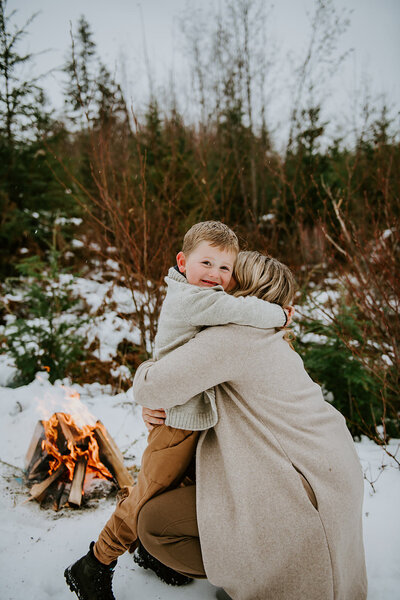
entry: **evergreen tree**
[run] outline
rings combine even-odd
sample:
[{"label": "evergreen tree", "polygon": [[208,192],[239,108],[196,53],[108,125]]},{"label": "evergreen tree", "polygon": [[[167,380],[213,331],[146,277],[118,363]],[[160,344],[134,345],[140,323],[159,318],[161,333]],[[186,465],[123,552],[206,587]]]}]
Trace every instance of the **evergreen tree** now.
[{"label": "evergreen tree", "polygon": [[[14,24],[16,11],[6,14],[7,0],[0,0],[0,209],[0,245],[2,250],[0,261],[0,276],[16,274],[14,264],[22,247],[27,248],[31,254],[42,255],[48,244],[57,214],[67,215],[76,214],[76,204],[57,181],[62,175],[62,168],[52,155],[63,153],[71,163],[71,154],[66,130],[62,123],[54,122],[46,105],[45,93],[39,84],[40,77],[26,77],[26,67],[31,64],[35,54],[20,52],[21,43],[28,32],[29,26],[37,15],[33,15],[21,28]],[[59,232],[60,245],[65,232]]]},{"label": "evergreen tree", "polygon": [[50,128],[51,122],[50,115],[45,108],[46,100],[43,90],[39,84],[39,77],[25,77],[26,67],[35,56],[31,53],[21,53],[19,49],[23,38],[27,35],[29,25],[37,15],[32,15],[21,28],[14,23],[16,11],[6,14],[7,0],[0,0],[0,208],[1,212],[0,233],[0,243],[3,249],[0,265],[0,272],[12,273],[12,263],[17,249],[38,227],[31,213],[37,209],[34,199],[41,196],[48,188],[50,173],[47,168],[42,168],[44,164],[44,152],[40,137]]},{"label": "evergreen tree", "polygon": [[90,107],[95,91],[96,72],[94,72],[96,52],[96,47],[90,27],[84,16],[81,16],[78,25],[77,33],[75,37],[71,34],[72,40],[71,54],[65,65],[63,70],[68,75],[68,79],[65,89],[65,103],[68,115],[73,122],[77,122],[84,114],[88,120]]},{"label": "evergreen tree", "polygon": [[19,45],[27,33],[28,28],[36,15],[32,15],[28,21],[21,28],[12,23],[16,10],[6,16],[7,0],[0,0],[0,136],[1,142],[3,194],[9,203],[20,204],[19,200],[20,196],[17,184],[19,176],[17,165],[17,155],[20,147],[28,138],[37,137],[38,132],[43,130],[48,122],[48,116],[44,110],[45,100],[44,92],[38,84],[38,77],[32,77],[28,79],[20,75],[21,69],[33,60],[33,53],[21,54],[18,50]]},{"label": "evergreen tree", "polygon": [[111,120],[119,120],[129,127],[128,112],[121,88],[116,82],[105,65],[101,61],[97,54],[96,46],[90,26],[85,17],[81,16],[79,20],[76,35],[72,35],[72,42],[70,54],[63,69],[67,76],[67,81],[65,87],[65,105],[68,118],[76,125],[83,127],[91,125],[98,127],[104,124],[110,124]]}]

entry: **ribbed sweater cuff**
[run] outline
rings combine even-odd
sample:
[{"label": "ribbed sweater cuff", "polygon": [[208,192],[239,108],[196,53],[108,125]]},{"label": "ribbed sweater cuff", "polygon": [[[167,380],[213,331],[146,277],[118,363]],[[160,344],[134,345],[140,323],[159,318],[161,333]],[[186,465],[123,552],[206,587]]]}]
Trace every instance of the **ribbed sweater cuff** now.
[{"label": "ribbed sweater cuff", "polygon": [[189,415],[174,411],[174,408],[166,410],[167,416],[165,422],[166,425],[179,429],[185,429],[195,431],[199,431],[208,429],[214,426],[218,420],[217,414],[213,411],[206,413],[193,414]]}]

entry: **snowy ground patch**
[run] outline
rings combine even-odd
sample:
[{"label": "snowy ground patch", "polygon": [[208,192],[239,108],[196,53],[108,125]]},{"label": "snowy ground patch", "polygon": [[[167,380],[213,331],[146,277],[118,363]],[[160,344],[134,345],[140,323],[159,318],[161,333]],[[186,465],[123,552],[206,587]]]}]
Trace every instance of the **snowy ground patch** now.
[{"label": "snowy ground patch", "polygon": [[[395,463],[379,446],[366,438],[360,443],[355,444],[362,465],[365,477],[365,488],[363,514],[364,535],[369,587],[368,600],[393,600],[400,597],[400,472],[398,467]],[[400,440],[393,440],[389,445],[388,449],[391,454],[396,455],[398,461],[400,456],[399,446]]]},{"label": "snowy ground patch", "polygon": [[[2,558],[0,564],[0,600],[44,599],[71,600],[76,597],[70,593],[64,581],[63,572],[65,567],[86,552],[90,541],[95,539],[114,508],[114,500],[99,499],[95,508],[74,510],[64,509],[58,513],[41,509],[36,502],[26,502],[28,494],[22,475],[24,456],[36,423],[43,416],[38,410],[38,401],[44,397],[53,399],[47,409],[51,412],[62,409],[65,394],[59,382],[52,386],[43,375],[30,384],[16,389],[0,386],[0,550]],[[364,438],[356,447],[366,476],[373,486],[365,480],[364,532],[369,582],[369,600],[396,600],[400,584],[400,473],[395,463],[377,446]],[[140,410],[132,407],[131,391],[113,396],[108,394],[106,389],[98,384],[72,386],[94,417],[101,419],[121,449],[128,465],[139,464],[146,441],[146,432],[140,417]],[[215,598],[215,588],[206,581],[197,581],[188,587],[176,588],[166,586],[152,574],[137,567],[133,562],[131,555],[126,554],[119,560],[114,580],[115,597],[119,600],[177,600],[181,599],[206,600]],[[399,442],[391,442],[390,451],[396,453]]]}]

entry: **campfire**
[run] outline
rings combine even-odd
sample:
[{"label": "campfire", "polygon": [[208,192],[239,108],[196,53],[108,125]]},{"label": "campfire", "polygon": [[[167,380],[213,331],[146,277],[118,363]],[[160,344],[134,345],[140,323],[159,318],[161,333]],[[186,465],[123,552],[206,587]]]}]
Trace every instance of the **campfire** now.
[{"label": "campfire", "polygon": [[71,414],[56,412],[49,419],[38,421],[25,459],[27,481],[32,484],[30,491],[31,499],[35,499],[41,503],[46,499],[52,498],[55,511],[66,505],[80,507],[85,489],[85,482],[97,478],[113,481],[119,488],[133,484],[132,476],[125,466],[122,454],[102,423],[98,421],[93,425],[78,425]]}]

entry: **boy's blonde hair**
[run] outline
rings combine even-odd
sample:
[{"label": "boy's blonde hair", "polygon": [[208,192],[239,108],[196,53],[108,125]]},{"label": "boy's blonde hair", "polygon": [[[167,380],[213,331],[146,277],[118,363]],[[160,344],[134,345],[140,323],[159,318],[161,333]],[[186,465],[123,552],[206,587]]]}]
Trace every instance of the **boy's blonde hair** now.
[{"label": "boy's blonde hair", "polygon": [[237,283],[237,288],[233,291],[233,295],[238,296],[242,296],[253,295],[261,299],[284,306],[288,306],[292,303],[297,286],[293,275],[289,268],[274,258],[263,255],[256,251],[241,251],[238,255],[234,269],[234,277]]},{"label": "boy's blonde hair", "polygon": [[228,226],[221,222],[215,221],[205,221],[193,225],[187,232],[184,237],[182,251],[187,256],[203,241],[207,241],[213,246],[234,252],[236,255],[239,251],[239,243],[236,235]]}]

